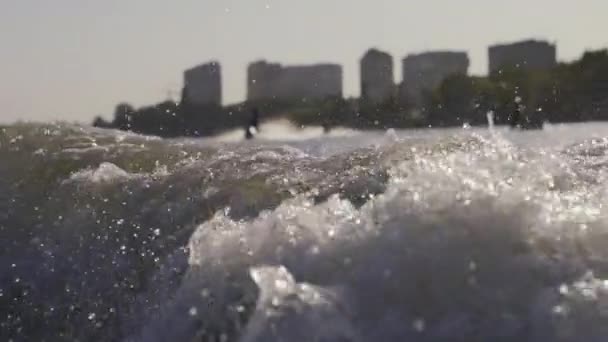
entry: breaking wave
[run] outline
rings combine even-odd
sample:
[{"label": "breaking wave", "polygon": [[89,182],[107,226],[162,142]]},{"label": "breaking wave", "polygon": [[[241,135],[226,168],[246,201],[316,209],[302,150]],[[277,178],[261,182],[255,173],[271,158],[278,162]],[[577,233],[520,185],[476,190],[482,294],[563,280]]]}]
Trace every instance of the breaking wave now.
[{"label": "breaking wave", "polygon": [[0,176],[0,232],[2,240],[0,288],[0,336],[1,340],[258,341],[605,341],[608,337],[608,223],[605,209],[608,139],[589,136],[589,127],[568,126],[574,132],[565,142],[564,128],[555,127],[541,133],[489,132],[481,130],[368,133],[286,142],[260,141],[249,145],[203,140],[162,140],[67,125],[19,125],[6,127],[0,133]]}]

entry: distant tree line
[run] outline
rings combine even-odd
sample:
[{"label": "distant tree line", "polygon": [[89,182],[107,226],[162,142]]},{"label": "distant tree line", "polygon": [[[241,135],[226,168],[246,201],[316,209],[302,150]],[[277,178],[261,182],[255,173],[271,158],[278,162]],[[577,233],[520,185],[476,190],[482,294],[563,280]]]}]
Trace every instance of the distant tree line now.
[{"label": "distant tree line", "polygon": [[521,110],[523,127],[539,127],[544,121],[555,122],[571,122],[597,120],[608,120],[608,50],[585,52],[581,59],[570,63],[563,63],[550,70],[529,70],[519,67],[505,68],[486,77],[455,75],[448,78],[436,89],[425,93],[421,104],[415,106],[404,99],[394,97],[383,103],[375,103],[362,99],[346,99],[335,97],[314,101],[303,99],[288,101],[269,101],[247,102],[227,107],[195,105],[189,102],[182,91],[181,102],[167,101],[155,105],[137,109],[125,103],[116,106],[113,120],[109,123],[98,116],[93,123],[96,127],[111,128],[164,137],[191,136],[206,136],[245,126],[254,107],[260,110],[262,120],[285,118],[297,125],[307,126],[311,125],[324,126],[327,130],[337,126],[365,129],[370,128],[446,127],[466,124],[475,125],[486,125],[488,113],[492,113],[495,123],[500,125],[509,123],[516,108]]},{"label": "distant tree line", "polygon": [[483,125],[487,123],[487,112],[493,112],[496,124],[507,124],[517,105],[523,109],[523,123],[532,126],[539,125],[542,121],[558,122],[599,121],[608,120],[608,50],[586,52],[581,59],[571,63],[563,63],[550,70],[528,70],[518,67],[505,68],[486,77],[479,77],[456,75],[445,80],[440,87],[427,97],[427,117],[429,124],[436,126],[450,126],[468,123],[472,125]]}]

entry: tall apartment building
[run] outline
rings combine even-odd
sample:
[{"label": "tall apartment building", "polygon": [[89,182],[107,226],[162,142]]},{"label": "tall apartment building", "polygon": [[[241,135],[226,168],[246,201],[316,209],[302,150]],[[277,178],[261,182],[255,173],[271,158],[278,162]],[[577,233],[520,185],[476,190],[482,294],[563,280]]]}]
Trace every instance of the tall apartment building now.
[{"label": "tall apartment building", "polygon": [[420,102],[424,93],[434,91],[447,77],[457,74],[467,74],[470,62],[466,52],[442,51],[437,51],[433,52],[428,52],[406,56],[403,60],[403,71],[402,95],[415,104]]},{"label": "tall apartment building", "polygon": [[361,92],[361,97],[369,101],[377,103],[385,102],[393,97],[395,88],[393,72],[393,59],[391,55],[385,52],[380,51],[376,49],[370,49],[365,53],[360,62]]},{"label": "tall apartment building", "polygon": [[222,106],[221,67],[219,62],[213,61],[189,69],[184,72],[184,79],[185,95],[190,103],[198,105],[211,105]]},{"label": "tall apartment building", "polygon": [[265,100],[320,100],[329,97],[342,97],[343,90],[342,71],[342,66],[334,64],[322,64],[295,66],[283,66],[277,63],[269,63],[265,61],[259,61],[250,64],[248,68],[247,77],[247,97],[248,101]]},{"label": "tall apartment building", "polygon": [[496,72],[505,67],[519,67],[528,70],[540,70],[549,69],[557,65],[556,50],[556,46],[545,41],[528,40],[509,44],[496,45],[489,47],[488,53],[489,59],[489,73]]}]

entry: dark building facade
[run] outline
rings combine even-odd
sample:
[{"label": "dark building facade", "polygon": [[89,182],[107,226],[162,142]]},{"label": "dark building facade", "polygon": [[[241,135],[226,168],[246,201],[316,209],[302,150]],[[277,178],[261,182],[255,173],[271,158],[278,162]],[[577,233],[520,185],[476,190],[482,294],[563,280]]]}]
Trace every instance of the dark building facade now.
[{"label": "dark building facade", "polygon": [[457,74],[467,74],[470,62],[466,52],[450,51],[436,51],[434,52],[427,52],[419,54],[409,55],[404,58],[402,67],[403,79],[401,86],[401,96],[415,104],[419,104],[425,91],[433,91],[449,76]]},{"label": "dark building facade", "polygon": [[269,63],[265,61],[259,61],[252,63],[248,66],[247,75],[247,100],[256,100],[271,99],[276,95],[274,90],[276,81],[281,77],[282,67],[279,63]]},{"label": "dark building facade", "polygon": [[395,88],[393,72],[393,59],[391,55],[385,52],[380,51],[376,49],[370,49],[365,53],[360,62],[361,92],[361,97],[366,100],[377,103],[385,102],[393,97]]},{"label": "dark building facade", "polygon": [[509,44],[496,45],[489,47],[488,51],[489,61],[489,73],[496,72],[505,67],[519,67],[528,70],[543,70],[552,68],[557,65],[556,50],[556,46],[545,41],[528,40]]},{"label": "dark building facade", "polygon": [[320,100],[329,97],[342,97],[343,89],[343,81],[342,66],[335,64],[321,64],[297,66],[283,66],[277,63],[269,63],[265,61],[258,61],[249,65],[247,75],[247,98],[249,101],[268,100]]},{"label": "dark building facade", "polygon": [[184,93],[190,103],[198,105],[209,105],[222,106],[221,74],[221,67],[219,62],[213,61],[189,69],[184,72]]}]

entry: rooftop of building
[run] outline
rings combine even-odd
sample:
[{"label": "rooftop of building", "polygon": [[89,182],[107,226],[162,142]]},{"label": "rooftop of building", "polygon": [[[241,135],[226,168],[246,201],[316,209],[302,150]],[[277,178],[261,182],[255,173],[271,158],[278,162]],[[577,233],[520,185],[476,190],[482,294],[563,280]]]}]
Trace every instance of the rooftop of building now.
[{"label": "rooftop of building", "polygon": [[496,49],[512,47],[538,46],[555,47],[555,44],[553,44],[545,40],[527,39],[527,40],[505,43],[501,43],[495,44],[490,46],[489,49]]},{"label": "rooftop of building", "polygon": [[425,58],[448,58],[446,57],[462,58],[463,56],[468,58],[468,52],[464,51],[442,50],[436,51],[428,51],[420,53],[410,54],[404,57],[404,60],[410,59]]},{"label": "rooftop of building", "polygon": [[189,73],[198,71],[211,69],[212,70],[216,70],[221,68],[221,64],[217,61],[208,61],[210,62],[203,63],[190,68],[185,70],[184,73]]},{"label": "rooftop of building", "polygon": [[277,63],[273,62],[269,62],[265,60],[259,60],[249,64],[249,67],[259,66],[263,66],[263,65],[267,66],[278,67],[285,69],[294,69],[317,68],[342,68],[342,64],[327,62],[323,62],[308,64],[284,65]]},{"label": "rooftop of building", "polygon": [[365,60],[371,58],[377,58],[392,59],[392,56],[388,53],[380,50],[376,48],[372,48],[368,50],[367,50],[365,54],[363,55],[362,60]]}]

